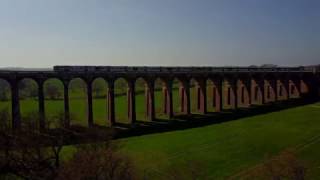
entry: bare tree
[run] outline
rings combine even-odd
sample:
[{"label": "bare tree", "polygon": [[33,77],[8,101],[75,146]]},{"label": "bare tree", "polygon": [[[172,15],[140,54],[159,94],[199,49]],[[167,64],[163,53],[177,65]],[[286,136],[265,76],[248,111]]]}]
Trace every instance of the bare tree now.
[{"label": "bare tree", "polygon": [[132,180],[137,178],[134,175],[133,167],[131,161],[125,156],[117,151],[114,147],[108,143],[103,145],[83,145],[78,148],[72,159],[62,166],[57,179],[62,180],[72,179],[77,180],[87,179],[104,180]]},{"label": "bare tree", "polygon": [[[61,153],[65,143],[69,141],[67,133],[76,134],[78,132],[70,132],[73,130],[68,130],[68,132],[58,131],[58,133],[51,134],[39,130],[37,124],[37,117],[31,113],[24,117],[22,129],[14,131],[0,130],[0,179],[12,179],[12,178],[41,180],[46,179],[50,180],[57,179],[86,179],[127,180],[136,179],[134,174],[132,162],[126,156],[119,152],[115,143],[111,143],[109,138],[105,139],[106,142],[102,144],[82,145],[77,146],[77,150],[69,161],[61,161]],[[0,121],[8,117],[6,110],[0,113]]]},{"label": "bare tree", "polygon": [[[2,132],[0,136],[1,147],[0,150],[0,178],[2,179],[13,176],[18,177],[21,179],[50,179],[54,179],[56,176],[58,167],[60,164],[60,153],[63,147],[62,143],[57,142],[58,137],[50,138],[48,137],[45,142],[41,134],[29,131],[21,131],[18,133],[10,133]],[[46,145],[46,142],[51,145]]]}]

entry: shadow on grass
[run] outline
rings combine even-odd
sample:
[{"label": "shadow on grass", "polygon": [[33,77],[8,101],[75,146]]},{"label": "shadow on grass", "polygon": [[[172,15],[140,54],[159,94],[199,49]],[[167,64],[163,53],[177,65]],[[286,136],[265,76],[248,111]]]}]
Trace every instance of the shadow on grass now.
[{"label": "shadow on grass", "polygon": [[314,99],[291,99],[286,101],[280,101],[266,104],[262,105],[254,105],[249,108],[239,108],[235,110],[225,110],[221,112],[209,112],[206,114],[177,115],[170,120],[162,119],[157,119],[151,122],[141,121],[137,121],[134,125],[122,124],[118,124],[114,127],[115,131],[114,137],[115,139],[156,133],[172,131],[205,126],[215,124],[222,123],[246,117],[250,117],[262,114],[279,111],[286,109],[292,108],[313,103],[318,102],[318,100]]}]

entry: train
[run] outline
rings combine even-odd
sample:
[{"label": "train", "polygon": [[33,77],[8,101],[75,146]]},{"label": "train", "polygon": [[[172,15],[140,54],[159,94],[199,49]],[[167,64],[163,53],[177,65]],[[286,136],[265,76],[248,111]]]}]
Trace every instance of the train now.
[{"label": "train", "polygon": [[98,72],[96,73],[108,72],[112,73],[123,72],[140,72],[159,73],[164,72],[187,73],[204,72],[208,73],[213,72],[289,72],[302,71],[306,71],[309,69],[302,66],[298,67],[259,67],[255,66],[245,67],[176,67],[154,66],[54,66],[54,71],[59,72],[86,72],[93,73]]}]

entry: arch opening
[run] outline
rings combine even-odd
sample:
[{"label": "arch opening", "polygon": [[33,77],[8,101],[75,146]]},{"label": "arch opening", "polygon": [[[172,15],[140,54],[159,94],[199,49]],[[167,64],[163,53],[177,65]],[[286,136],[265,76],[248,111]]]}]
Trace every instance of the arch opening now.
[{"label": "arch opening", "polygon": [[245,102],[245,88],[243,85],[241,88],[241,103],[244,104]]},{"label": "arch opening", "polygon": [[283,88],[284,88],[281,84],[279,87],[279,96],[282,97],[284,93],[283,92]]},{"label": "arch opening", "polygon": [[63,97],[64,86],[61,80],[54,78],[50,78],[45,81],[43,85],[44,96],[45,102],[45,115],[46,127],[49,128],[58,128],[63,127],[64,117],[65,119],[64,112],[64,95]]},{"label": "arch opening", "polygon": [[240,107],[249,107],[250,105],[250,100],[249,100],[251,84],[247,78],[248,77],[243,77],[239,79],[238,79],[236,83],[237,83],[237,87],[236,85],[237,90],[235,91],[237,94],[237,106]]},{"label": "arch opening", "polygon": [[189,83],[190,83],[190,99],[191,113],[198,113],[198,110],[200,103],[198,100],[199,91],[197,91],[198,82],[193,78],[192,78]]},{"label": "arch opening", "polygon": [[160,78],[155,79],[154,88],[155,94],[154,92],[155,100],[155,117],[158,119],[167,119],[165,105],[165,90],[164,92],[165,85],[164,81]]},{"label": "arch opening", "polygon": [[28,78],[24,78],[18,82],[19,94],[20,107],[21,119],[21,126],[30,130],[35,130],[39,128],[40,118],[39,112],[38,91],[38,84],[34,79]]},{"label": "arch opening", "polygon": [[301,89],[299,89],[299,83],[301,82],[292,80],[290,82],[290,98],[298,98],[300,97],[300,93]]},{"label": "arch opening", "polygon": [[183,113],[181,112],[183,105],[182,99],[183,100],[181,97],[182,97],[182,94],[180,94],[180,90],[181,90],[181,92],[184,87],[183,83],[177,78],[174,78],[172,84],[172,98],[173,110],[174,114],[178,115]]},{"label": "arch opening", "polygon": [[233,83],[232,80],[226,79],[225,79],[223,83],[223,103],[224,101],[223,106],[223,108],[226,109],[233,109],[235,105],[235,99],[236,101],[235,93],[237,93],[237,90],[232,89],[234,88],[232,84]]},{"label": "arch opening", "polygon": [[232,90],[231,87],[227,87],[227,105],[229,106],[233,105],[231,103],[231,97],[232,99],[231,94],[232,93],[231,90]]},{"label": "arch opening", "polygon": [[214,83],[211,79],[207,79],[209,80],[206,80],[206,85],[207,91],[206,89],[207,95],[207,112],[215,112],[216,110],[215,111],[216,101],[216,93],[217,89]]},{"label": "arch opening", "polygon": [[104,78],[97,78],[92,81],[92,91],[93,111],[93,120],[96,125],[103,126],[110,126],[110,122],[107,119],[107,94],[108,85]]},{"label": "arch opening", "polygon": [[252,103],[257,105],[261,104],[262,100],[263,93],[261,92],[265,89],[261,89],[264,88],[264,84],[261,88],[260,86],[258,81],[260,81],[255,79],[253,80],[252,81],[252,85],[253,91],[254,89]]},{"label": "arch opening", "polygon": [[193,112],[199,114],[205,114],[207,111],[207,87],[206,82],[207,84],[206,78],[202,77],[199,77],[199,79],[193,78],[190,81],[190,90],[191,96],[190,94],[191,104],[191,112]]},{"label": "arch opening", "polygon": [[147,108],[147,84],[146,80],[140,77],[141,78],[136,79],[135,84],[135,107],[137,120],[146,121],[147,121],[147,114],[146,116]]},{"label": "arch opening", "polygon": [[87,85],[85,81],[83,79],[79,78],[74,78],[69,82],[68,89],[69,93],[70,119],[70,125],[75,126],[82,126],[87,127],[88,124],[87,119],[88,108],[87,95]]},{"label": "arch opening", "polygon": [[126,79],[122,78],[117,78],[114,83],[115,104],[115,118],[117,123],[123,123],[128,124],[130,123],[128,119],[128,104],[127,97],[128,83]]},{"label": "arch opening", "polygon": [[271,96],[271,86],[268,86],[267,89],[267,99],[270,100]]},{"label": "arch opening", "polygon": [[207,106],[207,111],[210,112],[221,112],[225,103],[224,100],[225,100],[224,87],[225,83],[222,77],[215,77],[212,79],[208,79],[207,84]]}]

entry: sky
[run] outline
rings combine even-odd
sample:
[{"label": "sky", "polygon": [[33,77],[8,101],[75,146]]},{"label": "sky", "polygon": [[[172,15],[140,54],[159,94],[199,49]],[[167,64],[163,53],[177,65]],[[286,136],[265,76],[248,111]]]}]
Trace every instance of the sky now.
[{"label": "sky", "polygon": [[241,66],[271,64],[294,66],[316,64],[320,64],[320,0],[315,0],[0,0],[0,67],[51,67],[55,65],[113,65],[136,66]]}]

